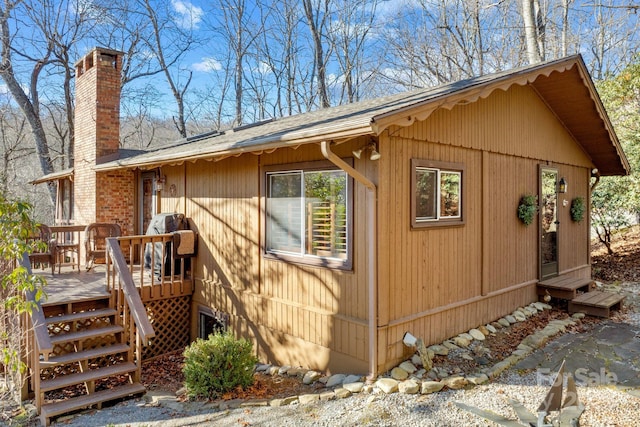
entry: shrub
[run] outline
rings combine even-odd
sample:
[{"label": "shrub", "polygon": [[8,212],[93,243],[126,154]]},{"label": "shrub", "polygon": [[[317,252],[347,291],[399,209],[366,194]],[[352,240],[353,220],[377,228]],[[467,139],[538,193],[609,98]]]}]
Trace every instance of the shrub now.
[{"label": "shrub", "polygon": [[192,397],[216,398],[220,394],[236,388],[240,386],[244,388],[252,384],[254,368],[257,360],[253,353],[253,347],[251,342],[245,339],[235,339],[231,332],[210,335],[207,340],[199,339],[192,343],[184,352],[185,359],[183,370],[187,392]]},{"label": "shrub", "polygon": [[[21,404],[21,392],[28,373],[26,365],[23,360],[25,348],[25,323],[20,320],[24,314],[28,314],[37,309],[37,304],[45,295],[46,280],[42,277],[32,273],[24,266],[17,266],[15,261],[33,249],[27,238],[36,231],[37,224],[32,218],[33,209],[31,205],[22,201],[9,200],[0,192],[0,363],[3,376],[0,391],[0,400],[13,399],[16,403]],[[26,292],[33,292],[35,301],[26,298]]]}]

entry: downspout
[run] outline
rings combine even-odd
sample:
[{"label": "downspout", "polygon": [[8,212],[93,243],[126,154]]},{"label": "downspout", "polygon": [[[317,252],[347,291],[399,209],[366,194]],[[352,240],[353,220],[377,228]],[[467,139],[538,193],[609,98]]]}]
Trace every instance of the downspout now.
[{"label": "downspout", "polygon": [[374,380],[377,376],[377,304],[376,279],[376,247],[377,243],[376,230],[376,210],[377,188],[375,184],[364,175],[345,162],[339,157],[331,151],[331,141],[321,141],[321,150],[324,157],[357,181],[362,184],[367,188],[367,228],[370,241],[367,250],[367,282],[369,295],[368,304],[369,330],[369,380]]}]

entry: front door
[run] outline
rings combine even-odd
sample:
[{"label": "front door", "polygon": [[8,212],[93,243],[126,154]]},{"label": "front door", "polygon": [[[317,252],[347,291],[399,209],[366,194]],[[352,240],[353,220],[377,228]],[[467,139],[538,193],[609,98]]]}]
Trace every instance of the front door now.
[{"label": "front door", "polygon": [[557,189],[557,179],[558,175],[557,170],[549,168],[542,167],[540,171],[540,190],[539,194],[540,206],[540,271],[541,281],[558,275],[558,231],[559,223],[557,219],[557,208],[558,204]]},{"label": "front door", "polygon": [[139,210],[140,214],[139,223],[139,228],[138,233],[142,235],[146,233],[149,224],[152,218],[157,212],[157,200],[154,186],[155,174],[154,172],[144,172],[141,177],[139,193],[141,197],[139,199]]}]

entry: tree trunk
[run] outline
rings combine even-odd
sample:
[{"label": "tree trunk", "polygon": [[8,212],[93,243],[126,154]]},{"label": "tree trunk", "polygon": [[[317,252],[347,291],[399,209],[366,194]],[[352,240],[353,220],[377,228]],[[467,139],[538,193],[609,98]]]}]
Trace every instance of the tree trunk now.
[{"label": "tree trunk", "polygon": [[[36,147],[36,151],[43,176],[54,172],[46,136],[42,123],[38,113],[37,107],[25,93],[23,88],[17,80],[14,73],[11,60],[11,36],[9,30],[8,19],[10,11],[5,10],[2,14],[0,24],[1,30],[2,54],[0,66],[0,75],[6,84],[8,89],[25,116],[30,126]],[[51,202],[55,207],[56,191],[55,185],[48,185],[49,193]],[[39,63],[32,75],[32,89],[38,87],[33,84],[33,79],[37,79]],[[37,92],[31,95],[37,98]]]},{"label": "tree trunk", "polygon": [[320,99],[321,107],[326,108],[330,106],[326,81],[326,70],[324,54],[322,42],[322,26],[317,24],[316,19],[319,17],[314,15],[311,0],[303,0],[303,3],[308,24],[313,39],[314,51],[314,61],[317,73],[318,93]]},{"label": "tree trunk", "polygon": [[541,62],[542,60],[541,52],[539,50],[539,44],[536,19],[535,20],[534,4],[534,0],[522,0],[522,15],[524,23],[525,36],[525,40],[527,51],[527,55],[529,64],[533,64]]}]

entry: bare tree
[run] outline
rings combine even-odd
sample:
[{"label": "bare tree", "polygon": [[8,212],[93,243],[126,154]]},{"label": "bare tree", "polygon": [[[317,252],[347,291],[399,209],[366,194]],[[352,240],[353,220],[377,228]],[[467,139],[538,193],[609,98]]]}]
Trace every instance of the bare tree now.
[{"label": "bare tree", "polygon": [[21,185],[17,178],[25,178],[19,174],[18,159],[22,158],[29,157],[34,153],[34,149],[27,142],[28,125],[23,115],[13,109],[9,100],[6,100],[0,108],[0,147],[2,159],[2,169],[0,172],[0,194],[5,195],[16,196],[16,189]]},{"label": "bare tree", "polygon": [[[32,133],[42,174],[48,174],[54,171],[49,142],[43,126],[41,115],[40,84],[43,71],[63,65],[63,86],[69,108],[71,104],[70,85],[72,74],[69,69],[67,56],[75,41],[78,30],[85,22],[86,15],[81,2],[76,3],[77,10],[72,14],[68,12],[68,8],[60,7],[59,3],[46,0],[18,1],[5,0],[0,8],[1,52],[0,74],[13,98],[24,114]],[[56,198],[55,185],[48,185],[52,206]],[[72,151],[72,136],[70,135],[65,153],[69,158]],[[71,128],[72,118],[67,114],[67,127]],[[25,67],[31,71],[22,73],[17,67]],[[28,84],[24,84],[20,81],[28,74]]]},{"label": "bare tree", "polygon": [[[247,9],[245,0],[219,0],[218,7],[221,14],[211,13],[212,19],[205,24],[216,36],[221,38],[226,52],[219,54],[227,59],[227,63],[232,66],[231,73],[234,91],[234,125],[241,125],[244,121],[244,104],[245,64],[247,54],[260,30],[255,28],[255,21],[251,21],[253,11]],[[221,40],[216,38],[214,44]]]},{"label": "bare tree", "polygon": [[[151,26],[152,32],[147,36],[143,40],[155,57],[161,70],[165,77],[176,103],[177,113],[173,118],[174,123],[179,133],[183,138],[187,138],[187,132],[185,112],[185,95],[192,80],[192,71],[180,70],[180,61],[194,44],[193,29],[197,23],[194,19],[199,21],[200,17],[178,21],[173,18],[169,8],[172,3],[144,0],[143,6]],[[187,75],[181,84],[177,75],[182,71]]]},{"label": "bare tree", "polygon": [[387,24],[384,29],[385,63],[378,78],[384,80],[394,88],[406,88],[425,87],[466,78],[500,70],[507,66],[515,66],[520,64],[520,49],[517,44],[505,43],[505,40],[517,40],[519,34],[517,25],[513,23],[514,12],[509,2],[482,2],[478,0],[420,0],[419,7],[398,10],[395,15],[386,17]]},{"label": "bare tree", "polygon": [[378,0],[365,1],[343,0],[336,0],[334,4],[333,17],[329,29],[329,35],[341,73],[342,83],[340,102],[352,103],[360,99],[360,86],[363,80],[367,80],[373,74],[373,70],[365,70],[365,57],[370,39],[369,35],[375,24],[376,12]]},{"label": "bare tree", "polygon": [[302,0],[303,5],[308,26],[312,37],[313,43],[314,62],[315,80],[317,84],[317,92],[320,99],[320,107],[325,108],[330,106],[327,84],[326,67],[327,63],[325,59],[329,56],[324,50],[323,40],[326,36],[327,24],[327,20],[329,16],[330,4],[330,0]]},{"label": "bare tree", "polygon": [[545,49],[544,46],[544,25],[541,13],[539,0],[522,0],[522,14],[524,25],[525,40],[526,44],[528,60],[530,64],[538,63],[544,60]]}]

